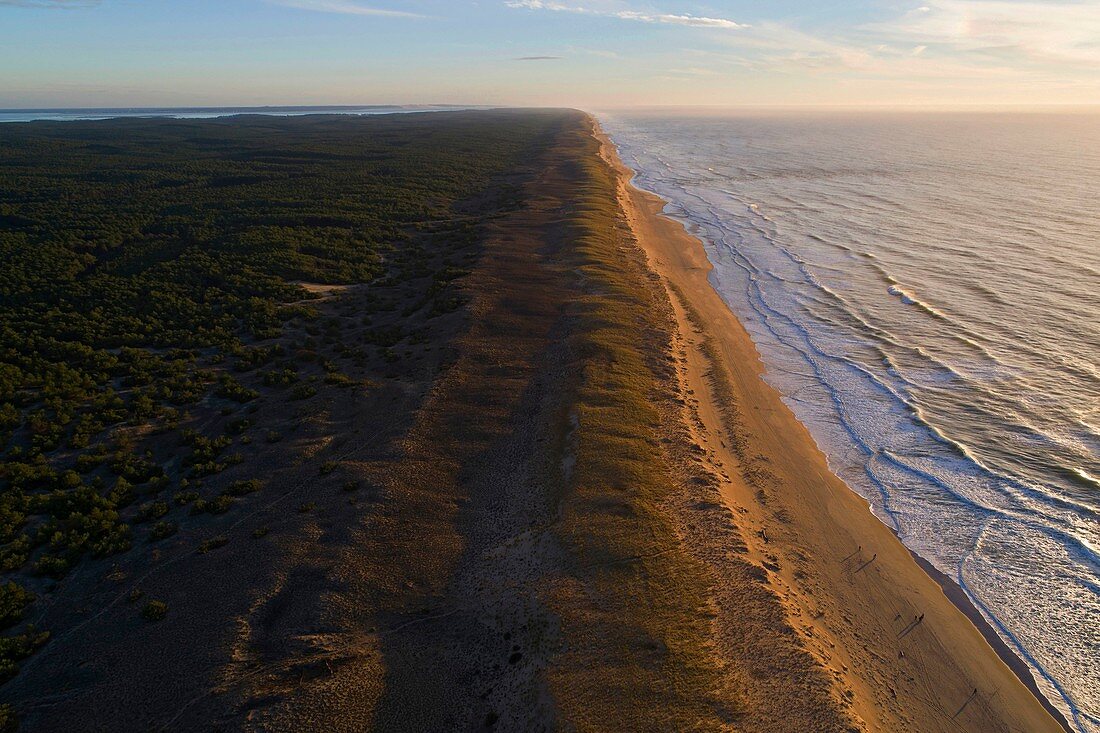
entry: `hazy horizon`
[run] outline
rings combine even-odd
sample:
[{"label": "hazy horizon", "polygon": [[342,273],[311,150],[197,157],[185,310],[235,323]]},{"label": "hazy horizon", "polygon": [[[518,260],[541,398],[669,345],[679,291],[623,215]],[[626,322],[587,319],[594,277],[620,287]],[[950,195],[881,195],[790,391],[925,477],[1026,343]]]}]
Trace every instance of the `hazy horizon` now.
[{"label": "hazy horizon", "polygon": [[743,0],[692,2],[681,0],[493,0],[485,2],[444,2],[437,0],[237,0],[132,4],[117,0],[0,0],[0,109],[451,104],[615,109],[655,106],[965,108],[1100,105],[1100,2],[985,0],[864,0],[832,6],[801,0],[782,0],[764,7]]},{"label": "hazy horizon", "polygon": [[356,110],[441,111],[525,109],[574,109],[591,114],[619,112],[680,114],[686,112],[698,115],[723,115],[740,112],[783,113],[846,112],[944,114],[1100,114],[1100,104],[965,104],[948,105],[898,104],[805,104],[658,105],[646,104],[619,106],[544,105],[453,103],[370,103],[358,104],[336,103],[328,104],[256,103],[252,104],[190,105],[165,105],[141,104],[106,106],[46,106],[0,107],[0,113],[60,112],[148,112],[207,111],[211,112],[264,110],[308,112],[314,110],[352,111]]}]

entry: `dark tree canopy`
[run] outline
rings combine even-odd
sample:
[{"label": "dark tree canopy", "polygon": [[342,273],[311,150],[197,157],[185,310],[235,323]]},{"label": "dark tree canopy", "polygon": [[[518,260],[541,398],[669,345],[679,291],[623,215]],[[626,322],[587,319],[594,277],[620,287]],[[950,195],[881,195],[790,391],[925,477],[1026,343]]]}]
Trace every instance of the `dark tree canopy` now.
[{"label": "dark tree canopy", "polygon": [[[218,495],[202,495],[202,480],[244,460],[233,446],[252,425],[245,416],[230,419],[222,434],[208,435],[179,425],[186,411],[210,404],[228,414],[269,393],[285,400],[309,400],[318,387],[299,380],[298,366],[279,339],[290,321],[309,322],[317,316],[301,283],[344,285],[399,283],[417,277],[429,283],[419,303],[430,318],[458,307],[450,285],[463,271],[428,267],[423,233],[444,232],[447,241],[463,244],[475,238],[469,202],[483,210],[508,206],[508,185],[488,186],[550,133],[557,118],[549,114],[496,112],[379,116],[238,117],[206,121],[121,119],[95,122],[10,124],[0,127],[0,568],[0,620],[10,635],[0,638],[0,683],[16,673],[19,661],[48,639],[46,632],[22,625],[25,608],[86,558],[137,550],[172,535],[186,516],[223,513],[261,487],[260,481],[235,481]],[[131,437],[148,433],[174,435],[182,460],[170,462]],[[409,335],[400,323],[373,331],[364,342],[384,351]],[[323,364],[326,386],[353,383],[330,364]],[[266,431],[268,443],[281,439],[276,431]]]}]

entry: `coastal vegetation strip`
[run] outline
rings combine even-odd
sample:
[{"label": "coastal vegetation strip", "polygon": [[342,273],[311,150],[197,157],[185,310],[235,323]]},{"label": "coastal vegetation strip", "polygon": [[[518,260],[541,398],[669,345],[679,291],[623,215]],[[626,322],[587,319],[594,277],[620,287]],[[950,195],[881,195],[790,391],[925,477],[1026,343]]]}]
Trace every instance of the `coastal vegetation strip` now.
[{"label": "coastal vegetation strip", "polygon": [[568,651],[556,659],[548,674],[558,702],[581,728],[600,728],[612,719],[631,729],[725,730],[737,716],[741,702],[735,690],[724,687],[720,664],[712,653],[710,620],[715,616],[704,565],[687,552],[669,510],[669,500],[678,488],[660,444],[665,432],[656,402],[666,389],[662,369],[669,347],[667,304],[629,238],[616,198],[616,173],[599,158],[599,144],[585,126],[572,131],[561,143],[563,153],[574,160],[575,198],[569,214],[569,260],[576,266],[574,307],[578,320],[573,337],[577,380],[569,447],[573,464],[556,534],[568,553],[563,577],[551,597],[551,604],[560,617]]}]

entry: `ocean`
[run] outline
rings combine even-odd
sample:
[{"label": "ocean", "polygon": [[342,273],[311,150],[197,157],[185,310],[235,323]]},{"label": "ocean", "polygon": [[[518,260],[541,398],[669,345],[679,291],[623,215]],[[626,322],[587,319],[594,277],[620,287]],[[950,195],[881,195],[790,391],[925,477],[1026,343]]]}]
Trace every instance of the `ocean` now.
[{"label": "ocean", "polygon": [[714,268],[711,282],[750,332],[766,365],[767,378],[813,435],[834,469],[913,550],[958,583],[1007,644],[1027,662],[1041,690],[1079,731],[1100,732],[1100,114],[979,113],[752,113],[616,112],[597,115],[641,187],[665,198],[668,212],[703,241]]}]

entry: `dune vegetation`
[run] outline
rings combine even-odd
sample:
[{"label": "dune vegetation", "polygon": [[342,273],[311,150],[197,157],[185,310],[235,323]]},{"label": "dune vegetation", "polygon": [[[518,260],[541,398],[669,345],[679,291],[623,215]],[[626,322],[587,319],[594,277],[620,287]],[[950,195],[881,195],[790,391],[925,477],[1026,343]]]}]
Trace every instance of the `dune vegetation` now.
[{"label": "dune vegetation", "polygon": [[[457,205],[486,192],[492,179],[516,164],[552,122],[548,115],[490,115],[296,118],[249,117],[210,121],[136,120],[4,126],[0,147],[0,424],[0,623],[8,635],[0,640],[0,679],[16,675],[20,661],[48,640],[50,629],[31,624],[37,597],[48,599],[83,560],[146,553],[196,516],[224,514],[262,488],[260,479],[219,480],[226,468],[249,464],[258,444],[278,442],[281,434],[255,422],[253,416],[264,401],[309,401],[322,385],[352,388],[363,382],[344,373],[369,363],[394,363],[399,345],[417,341],[416,327],[462,306],[455,284],[466,274],[465,263],[440,256],[473,243],[478,219]],[[375,287],[359,317],[365,331],[361,339],[320,357],[321,344],[338,340],[315,306],[317,285]],[[513,208],[514,191],[498,185],[477,212]]]}]

